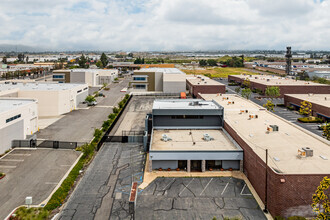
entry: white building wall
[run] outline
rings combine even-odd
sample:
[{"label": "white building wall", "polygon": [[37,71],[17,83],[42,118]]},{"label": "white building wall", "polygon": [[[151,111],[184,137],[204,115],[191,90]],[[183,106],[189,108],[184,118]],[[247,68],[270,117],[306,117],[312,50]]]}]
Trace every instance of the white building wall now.
[{"label": "white building wall", "polygon": [[155,72],[155,91],[163,91],[163,72],[159,71],[160,72]]},{"label": "white building wall", "polygon": [[59,100],[59,92],[58,90],[46,91],[41,91],[35,90],[37,91],[19,91],[18,94],[19,97],[29,98],[33,98],[38,100],[38,108],[39,116],[41,117],[52,116],[56,116],[60,115],[59,106],[60,105]]},{"label": "white building wall", "polygon": [[86,83],[90,85],[88,86],[91,86],[90,83],[87,82],[86,76],[86,72],[82,71],[72,71],[70,75],[70,83]]},{"label": "white building wall", "polygon": [[184,74],[164,74],[163,81],[163,92],[166,93],[176,93],[185,92],[186,90],[186,75]]},{"label": "white building wall", "polygon": [[[18,107],[9,111],[4,112],[0,113],[0,154],[4,153],[7,150],[11,147],[12,140],[19,139],[25,139],[27,135],[31,135],[38,131],[38,108],[37,101],[31,101],[30,103],[22,105],[21,107]],[[7,119],[20,114],[21,117],[7,123],[6,124],[6,119]]]}]

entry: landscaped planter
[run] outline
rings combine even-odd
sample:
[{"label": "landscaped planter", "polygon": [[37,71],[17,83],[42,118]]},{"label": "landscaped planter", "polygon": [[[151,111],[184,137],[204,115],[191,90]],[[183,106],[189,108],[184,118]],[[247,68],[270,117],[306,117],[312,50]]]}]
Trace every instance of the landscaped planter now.
[{"label": "landscaped planter", "polygon": [[0,175],[0,181],[2,179],[7,175],[3,173],[1,174]]}]

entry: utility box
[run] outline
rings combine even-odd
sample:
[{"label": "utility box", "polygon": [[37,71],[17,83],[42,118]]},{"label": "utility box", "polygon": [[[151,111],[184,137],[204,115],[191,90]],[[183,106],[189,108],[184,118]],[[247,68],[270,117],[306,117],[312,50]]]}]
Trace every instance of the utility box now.
[{"label": "utility box", "polygon": [[[132,185],[130,194],[129,199],[129,214],[133,215],[134,216],[135,212],[136,205],[137,195],[137,190],[138,190],[137,186],[137,182],[133,182]],[[133,220],[134,218],[133,216]]]},{"label": "utility box", "polygon": [[28,206],[32,205],[32,197],[30,196],[28,197],[26,197],[25,200],[25,204]]},{"label": "utility box", "polygon": [[273,131],[279,131],[279,127],[276,125],[271,125],[269,126],[273,128]]}]

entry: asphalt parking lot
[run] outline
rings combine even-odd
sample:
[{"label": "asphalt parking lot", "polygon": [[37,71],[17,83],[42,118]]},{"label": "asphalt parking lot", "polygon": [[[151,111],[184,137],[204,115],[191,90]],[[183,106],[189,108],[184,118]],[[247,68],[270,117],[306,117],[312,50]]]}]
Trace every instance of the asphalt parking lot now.
[{"label": "asphalt parking lot", "polygon": [[128,201],[128,194],[132,181],[142,181],[145,156],[142,145],[137,144],[109,143],[105,143],[100,150],[86,171],[83,177],[60,214],[59,219],[63,220],[70,219],[82,219],[86,220],[91,219],[118,219],[118,215],[122,217],[119,219],[127,219]]},{"label": "asphalt parking lot", "polygon": [[0,190],[1,194],[0,199],[0,219],[4,219],[12,210],[18,206],[25,204],[25,199],[28,195],[33,197],[33,205],[38,205],[47,199],[50,194],[77,159],[81,153],[73,150],[47,149],[36,149],[32,150],[18,149],[14,149],[10,154],[0,159],[0,172],[4,172],[6,174],[5,178],[0,180]]},{"label": "asphalt parking lot", "polygon": [[221,177],[213,178],[158,178],[143,190],[138,193],[136,212],[136,219],[211,219],[215,217],[218,219],[238,217],[240,219],[257,220],[266,218],[243,180],[229,177]]}]

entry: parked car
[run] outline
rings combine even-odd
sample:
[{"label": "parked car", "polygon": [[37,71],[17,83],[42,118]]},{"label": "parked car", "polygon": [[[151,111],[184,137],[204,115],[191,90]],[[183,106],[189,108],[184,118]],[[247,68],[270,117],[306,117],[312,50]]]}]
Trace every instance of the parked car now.
[{"label": "parked car", "polygon": [[105,97],[105,95],[104,94],[100,92],[98,95],[100,97]]},{"label": "parked car", "polygon": [[321,123],[323,124],[319,124],[318,127],[319,130],[323,130],[323,128],[328,124],[326,123]]},{"label": "parked car", "polygon": [[97,102],[95,101],[91,102],[88,102],[87,105],[89,106],[93,106],[97,105]]}]

